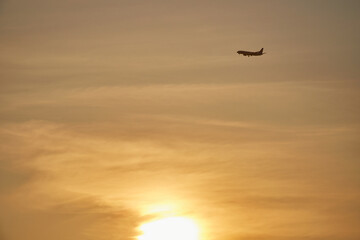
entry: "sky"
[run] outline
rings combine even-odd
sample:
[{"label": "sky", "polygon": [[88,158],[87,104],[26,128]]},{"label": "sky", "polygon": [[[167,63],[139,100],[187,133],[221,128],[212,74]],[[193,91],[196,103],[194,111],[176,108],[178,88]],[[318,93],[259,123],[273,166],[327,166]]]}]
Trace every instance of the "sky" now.
[{"label": "sky", "polygon": [[[0,8],[0,240],[128,240],[137,238],[141,224],[166,216],[185,216],[195,220],[200,228],[201,240],[326,240],[360,240],[360,79],[360,1],[308,0],[225,1],[215,0],[182,1],[160,0],[145,1],[107,0],[1,0]],[[238,56],[237,50],[257,51],[263,47],[265,55],[258,57]]]}]

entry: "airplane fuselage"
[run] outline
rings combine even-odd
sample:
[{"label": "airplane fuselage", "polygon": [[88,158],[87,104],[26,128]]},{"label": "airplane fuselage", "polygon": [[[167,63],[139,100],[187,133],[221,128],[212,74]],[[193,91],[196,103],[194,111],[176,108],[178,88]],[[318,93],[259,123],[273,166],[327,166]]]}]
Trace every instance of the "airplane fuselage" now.
[{"label": "airplane fuselage", "polygon": [[260,56],[264,54],[263,52],[263,48],[259,51],[254,52],[248,51],[244,51],[240,50],[236,52],[240,55],[249,56],[247,57],[252,56]]}]

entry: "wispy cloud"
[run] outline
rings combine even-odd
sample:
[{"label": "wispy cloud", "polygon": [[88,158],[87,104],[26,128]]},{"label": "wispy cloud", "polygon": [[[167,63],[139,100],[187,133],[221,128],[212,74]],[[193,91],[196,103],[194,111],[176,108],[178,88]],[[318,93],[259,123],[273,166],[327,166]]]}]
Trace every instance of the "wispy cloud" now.
[{"label": "wispy cloud", "polygon": [[[155,206],[172,205],[174,213],[196,218],[203,229],[203,240],[262,239],[298,239],[331,240],[359,238],[359,146],[360,116],[358,31],[359,19],[357,1],[304,2],[300,1],[210,1],[101,1],[2,1],[0,28],[1,72],[0,95],[0,235],[1,240],[133,239],[141,223],[160,216],[150,210]],[[254,50],[265,47],[267,54],[258,58],[239,57],[235,52],[240,49]]]}]

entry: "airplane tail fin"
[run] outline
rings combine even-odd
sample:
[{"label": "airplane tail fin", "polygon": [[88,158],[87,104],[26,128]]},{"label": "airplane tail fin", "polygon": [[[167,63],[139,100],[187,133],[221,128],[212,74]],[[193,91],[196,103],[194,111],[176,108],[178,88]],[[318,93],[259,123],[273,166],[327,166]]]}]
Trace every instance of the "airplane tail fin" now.
[{"label": "airplane tail fin", "polygon": [[263,53],[263,49],[265,48],[260,48],[262,49],[258,52]]}]

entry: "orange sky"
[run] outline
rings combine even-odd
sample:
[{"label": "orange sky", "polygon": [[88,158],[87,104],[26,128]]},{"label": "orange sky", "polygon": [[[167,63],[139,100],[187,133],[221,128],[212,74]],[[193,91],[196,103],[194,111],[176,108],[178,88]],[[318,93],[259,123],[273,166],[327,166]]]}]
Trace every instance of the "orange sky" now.
[{"label": "orange sky", "polygon": [[[201,228],[201,240],[283,240],[287,239],[350,240],[360,239],[359,144],[360,128],[360,54],[360,3],[354,1],[195,1],[35,0],[3,0],[0,4],[0,223],[0,240],[131,240],[140,233],[136,229],[143,223],[165,215],[186,216],[196,220]],[[258,50],[263,47],[266,54],[260,57],[244,57],[236,54],[237,50]]]}]

